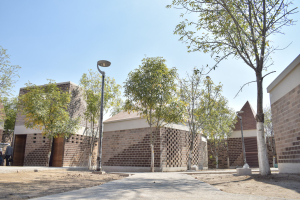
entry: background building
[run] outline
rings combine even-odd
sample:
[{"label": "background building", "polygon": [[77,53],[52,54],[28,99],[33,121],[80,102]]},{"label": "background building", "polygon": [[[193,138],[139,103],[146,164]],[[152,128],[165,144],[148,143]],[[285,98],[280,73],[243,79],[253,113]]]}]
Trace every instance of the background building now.
[{"label": "background building", "polygon": [[[27,129],[24,125],[25,116],[21,115],[21,111],[18,112],[15,127],[13,166],[42,166],[65,167],[87,167],[90,148],[90,137],[88,131],[86,131],[86,122],[83,117],[83,114],[85,110],[85,103],[82,98],[82,94],[77,97],[81,100],[80,108],[74,113],[74,117],[81,116],[80,130],[69,138],[53,138],[52,152],[50,162],[48,162],[48,156],[50,145],[50,139],[49,139],[42,135],[42,130],[31,129]],[[56,85],[63,91],[71,92],[79,86],[71,82],[61,82]],[[96,155],[96,147],[94,149],[92,165],[95,165]],[[25,90],[21,87],[19,95],[24,94]]]},{"label": "background building", "polygon": [[[104,171],[150,171],[151,158],[150,143],[150,128],[147,122],[136,113],[122,112],[114,116],[104,122],[103,149],[103,167]],[[155,164],[155,171],[183,171],[187,170],[188,151],[191,138],[191,135],[188,130],[188,126],[180,124],[173,124],[163,128],[157,129],[152,127],[152,131],[155,131],[156,137],[154,148],[155,150],[155,156],[154,160]],[[195,139],[195,143],[194,147],[192,165],[196,165],[202,167],[207,167],[207,151],[206,140],[199,135]]]}]

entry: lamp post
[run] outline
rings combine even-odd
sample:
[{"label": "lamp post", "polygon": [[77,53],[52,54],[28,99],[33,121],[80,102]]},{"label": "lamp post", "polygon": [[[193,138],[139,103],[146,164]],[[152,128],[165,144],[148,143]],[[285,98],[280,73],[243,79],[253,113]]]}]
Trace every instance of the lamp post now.
[{"label": "lamp post", "polygon": [[104,67],[108,67],[112,64],[108,61],[104,60],[99,60],[97,63],[97,68],[100,73],[101,73],[102,77],[102,81],[101,98],[100,112],[99,127],[99,139],[98,150],[97,163],[97,167],[96,171],[104,172],[102,170],[102,150],[103,132],[103,110],[104,92],[104,88],[105,72],[100,70],[99,67],[99,66]]},{"label": "lamp post", "polygon": [[249,168],[249,166],[246,161],[245,145],[244,144],[243,129],[242,121],[242,117],[238,115],[244,113],[244,111],[237,111],[236,113],[238,118],[239,118],[241,126],[241,131],[242,143],[242,147],[244,160],[244,164],[243,168]]}]

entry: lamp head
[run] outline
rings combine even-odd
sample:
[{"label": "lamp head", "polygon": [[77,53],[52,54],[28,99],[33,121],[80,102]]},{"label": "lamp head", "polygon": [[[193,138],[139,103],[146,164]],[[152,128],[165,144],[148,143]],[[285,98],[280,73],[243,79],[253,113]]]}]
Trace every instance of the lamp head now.
[{"label": "lamp head", "polygon": [[105,67],[109,67],[111,64],[111,62],[104,60],[100,60],[97,62],[97,66]]}]

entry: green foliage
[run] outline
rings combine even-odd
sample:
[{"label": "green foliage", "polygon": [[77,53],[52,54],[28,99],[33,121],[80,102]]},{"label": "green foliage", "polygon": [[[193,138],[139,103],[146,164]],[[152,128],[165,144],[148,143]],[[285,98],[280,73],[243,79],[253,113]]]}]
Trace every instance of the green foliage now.
[{"label": "green foliage", "polygon": [[38,129],[42,130],[43,135],[47,136],[49,138],[64,137],[68,137],[75,133],[79,128],[80,118],[72,119],[69,115],[68,108],[71,98],[71,94],[68,92],[64,92],[59,89],[55,82],[49,80],[48,84],[44,86],[37,86],[30,83],[26,84],[25,93],[19,97],[20,103],[20,107],[22,110],[22,114],[25,115],[25,127],[27,128]]},{"label": "green foliage", "polygon": [[215,59],[217,63],[231,55],[242,60],[248,65],[256,71],[260,71],[268,66],[265,65],[270,58],[270,53],[276,49],[271,45],[271,40],[267,38],[273,34],[280,33],[283,26],[293,25],[294,20],[289,18],[291,14],[295,13],[297,8],[290,8],[292,5],[292,1],[284,0],[216,0],[203,1],[185,0],[173,0],[172,5],[168,5],[167,8],[176,7],[180,7],[190,12],[182,13],[180,17],[185,17],[186,13],[198,12],[198,19],[193,18],[184,20],[176,26],[174,33],[180,35],[180,39],[187,43],[188,52],[194,51],[211,52],[212,56],[216,53]]},{"label": "green foliage", "polygon": [[16,117],[17,113],[17,111],[18,99],[15,97],[11,98],[6,97],[2,98],[2,103],[4,107],[4,111],[6,116],[4,120],[4,128],[7,134],[10,130],[14,130]]},{"label": "green foliage", "polygon": [[146,119],[150,127],[160,127],[164,126],[169,123],[177,123],[182,121],[182,107],[179,100],[176,96],[176,82],[177,72],[175,68],[170,69],[169,70],[165,64],[165,60],[161,57],[156,57],[152,58],[144,58],[141,65],[136,69],[134,71],[130,72],[124,86],[125,90],[125,95],[126,99],[125,106],[125,110],[129,112],[137,112]]},{"label": "green foliage", "polygon": [[[87,104],[87,106],[85,114],[85,118],[94,123],[99,119],[100,113],[101,95],[102,81],[102,77],[100,73],[89,70],[89,73],[84,73],[80,80],[80,85],[83,89],[84,93],[84,97]],[[104,114],[108,112],[110,109],[114,109],[116,107],[120,107],[122,100],[120,99],[121,93],[121,86],[115,82],[115,79],[105,76],[104,95],[104,105],[103,103]]]},{"label": "green foliage", "polygon": [[233,129],[236,122],[236,115],[234,111],[228,106],[228,100],[224,97],[220,95],[215,101],[212,107],[211,106],[210,117],[206,122],[204,128],[205,132],[210,140],[211,141],[221,141],[228,138],[232,132]]},{"label": "green foliage", "polygon": [[17,65],[10,65],[9,56],[6,52],[6,49],[3,49],[1,45],[0,48],[0,97],[8,96],[12,90],[13,87],[16,82],[15,78],[18,77],[19,77],[18,72],[18,71],[21,67]]}]

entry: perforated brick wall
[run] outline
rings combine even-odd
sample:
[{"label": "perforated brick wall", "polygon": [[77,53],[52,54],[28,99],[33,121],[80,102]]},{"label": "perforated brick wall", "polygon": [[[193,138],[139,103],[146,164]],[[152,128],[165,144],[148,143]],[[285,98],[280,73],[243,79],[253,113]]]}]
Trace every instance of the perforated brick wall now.
[{"label": "perforated brick wall", "polygon": [[[86,167],[88,166],[89,156],[90,151],[91,137],[75,134],[65,141],[63,164],[64,167],[74,167],[72,166],[81,167]],[[98,145],[98,142],[95,142],[94,147],[94,149],[92,159],[92,166],[96,165],[96,161]]]},{"label": "perforated brick wall", "polygon": [[[162,167],[187,167],[188,160],[189,154],[189,150],[192,138],[192,135],[187,131],[169,128],[161,128],[162,136],[162,163]],[[206,162],[205,156],[207,156],[206,151],[206,142],[201,142],[201,137],[198,133],[194,139],[194,145],[192,154],[192,158],[191,165],[197,165],[197,166],[201,165],[206,166],[205,160]]]},{"label": "perforated brick wall", "polygon": [[[103,158],[104,166],[121,166],[144,167],[150,167],[151,161],[150,138],[149,128],[142,128],[138,129],[133,129],[104,132],[103,149]],[[186,131],[169,128],[162,128],[158,130],[153,129],[156,135],[154,150],[155,161],[155,167],[187,167],[188,151],[190,138],[190,134]],[[201,148],[205,149],[205,145],[200,146],[200,136],[196,136],[192,164],[198,165],[202,160],[200,152]],[[204,141],[203,144],[207,144]]]},{"label": "perforated brick wall", "polygon": [[24,166],[48,166],[48,156],[50,145],[50,140],[42,135],[41,133],[37,133],[33,134],[28,134],[26,140],[26,145],[24,157]]},{"label": "perforated brick wall", "polygon": [[290,91],[285,95],[271,105],[274,133],[276,143],[276,147],[278,163],[300,163],[300,85],[299,85]]}]

